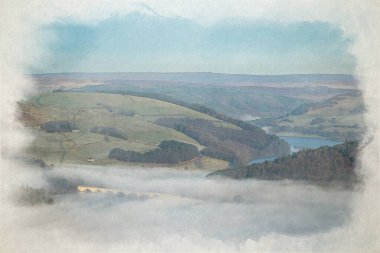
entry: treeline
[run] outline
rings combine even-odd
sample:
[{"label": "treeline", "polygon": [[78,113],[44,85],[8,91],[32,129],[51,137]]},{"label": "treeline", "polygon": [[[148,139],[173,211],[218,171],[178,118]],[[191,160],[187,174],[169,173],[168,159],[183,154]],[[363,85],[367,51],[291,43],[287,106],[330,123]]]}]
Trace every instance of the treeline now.
[{"label": "treeline", "polygon": [[62,121],[50,121],[43,123],[42,128],[43,129],[48,132],[71,132],[73,129],[72,123],[68,121],[64,121],[60,120]]},{"label": "treeline", "polygon": [[53,204],[56,195],[67,194],[72,194],[77,192],[78,185],[82,185],[86,183],[82,179],[78,178],[67,178],[56,176],[46,176],[47,183],[46,188],[36,188],[25,185],[26,186],[21,186],[15,189],[13,193],[13,198],[16,203],[20,205],[27,206],[31,206],[43,204]]},{"label": "treeline", "polygon": [[96,126],[92,128],[91,128],[90,132],[92,133],[96,133],[104,135],[108,135],[109,136],[126,140],[128,139],[127,136],[127,134],[114,127]]},{"label": "treeline", "polygon": [[350,126],[348,127],[356,130],[350,130],[343,132],[344,131],[332,130],[326,130],[323,126],[307,127],[301,127],[279,126],[272,126],[270,131],[277,132],[295,132],[307,135],[316,135],[327,138],[327,139],[336,140],[357,140],[362,138],[362,133],[363,131],[359,129],[356,129],[356,126]]},{"label": "treeline", "polygon": [[[206,114],[210,116],[218,119],[235,125],[245,130],[251,131],[255,131],[256,134],[264,136],[267,135],[262,129],[249,123],[227,116],[203,105],[181,101],[169,96],[155,93],[143,92],[134,91],[112,90],[105,90],[101,88],[100,89],[90,90],[85,90],[85,92],[94,92],[112,94],[118,94],[136,96],[149,98],[163,101],[181,106]],[[77,91],[80,92],[82,91]]]},{"label": "treeline", "polygon": [[53,197],[52,192],[48,190],[43,188],[35,188],[28,186],[21,186],[13,193],[14,195],[14,200],[15,200],[17,204],[25,206],[32,206],[42,204],[52,204],[53,202]]},{"label": "treeline", "polygon": [[131,162],[165,164],[176,164],[187,161],[191,160],[199,156],[200,154],[196,146],[190,144],[172,140],[168,141],[162,141],[156,149],[144,153],[133,151],[127,151],[123,149],[119,148],[115,148],[110,151],[108,155],[108,159],[114,159],[122,161]]},{"label": "treeline", "polygon": [[272,161],[268,161],[261,163],[233,169],[229,169],[213,172],[207,176],[223,176],[238,179],[253,178],[269,180],[289,179],[298,180],[323,181],[323,182],[336,181],[354,182],[358,179],[355,173],[355,166],[359,143],[356,141],[347,142],[331,147],[326,146],[315,149],[305,149],[291,155],[285,156]]},{"label": "treeline", "polygon": [[265,156],[276,154],[288,154],[290,149],[287,143],[274,136],[262,135],[258,135],[253,131],[241,129],[237,129],[222,127],[217,127],[210,121],[202,119],[180,118],[161,118],[156,121],[157,124],[177,130],[194,139],[206,148],[201,151],[203,155],[228,161],[233,165],[240,165],[247,164],[248,161],[255,158]]},{"label": "treeline", "polygon": [[[207,142],[208,140],[216,138],[215,145],[208,145],[207,149],[202,150],[202,153],[209,156],[228,161],[232,164],[246,164],[248,160],[266,156],[279,155],[290,153],[290,148],[288,144],[275,135],[270,135],[260,128],[256,126],[246,122],[232,118],[200,104],[187,103],[162,94],[132,91],[106,90],[103,87],[98,89],[84,90],[86,92],[96,92],[110,94],[118,94],[144,97],[159,100],[188,108],[192,110],[197,111],[218,119],[222,121],[230,123],[241,128],[243,131],[238,134],[232,131],[226,130],[216,136],[214,134],[210,134],[210,130],[219,131],[223,129],[215,129],[212,124],[212,129],[208,129],[211,125],[203,126],[201,130],[197,130],[195,134],[190,128],[177,129],[195,139],[201,143]],[[165,124],[164,119],[159,123]],[[229,135],[235,136],[230,138]],[[193,134],[189,135],[191,131]]]}]

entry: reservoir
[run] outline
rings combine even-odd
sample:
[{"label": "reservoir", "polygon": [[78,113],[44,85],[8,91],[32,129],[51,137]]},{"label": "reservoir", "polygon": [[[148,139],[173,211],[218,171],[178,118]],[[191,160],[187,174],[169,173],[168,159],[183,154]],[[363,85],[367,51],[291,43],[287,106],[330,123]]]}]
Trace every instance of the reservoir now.
[{"label": "reservoir", "polygon": [[[318,138],[298,137],[280,137],[284,140],[288,142],[291,147],[291,152],[297,152],[302,149],[308,148],[312,148],[312,149],[321,147],[322,146],[333,146],[342,143],[342,142],[335,141],[324,139]],[[272,157],[267,157],[263,158],[255,159],[250,162],[250,164],[259,163],[266,161],[271,161],[277,158],[279,156],[270,156]]]}]

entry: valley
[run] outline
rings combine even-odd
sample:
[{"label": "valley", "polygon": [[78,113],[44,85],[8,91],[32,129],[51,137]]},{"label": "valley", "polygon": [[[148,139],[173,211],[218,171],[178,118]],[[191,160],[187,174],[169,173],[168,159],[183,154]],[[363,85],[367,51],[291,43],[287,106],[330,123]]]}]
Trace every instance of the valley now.
[{"label": "valley", "polygon": [[285,115],[260,119],[251,121],[254,124],[266,128],[268,132],[284,136],[308,136],[312,137],[319,136],[323,138],[341,141],[348,140],[360,140],[364,134],[366,127],[364,122],[365,104],[362,95],[358,90],[354,92],[338,95],[321,102],[307,103],[300,106]]},{"label": "valley", "polygon": [[359,142],[347,142],[330,147],[324,146],[314,149],[304,149],[287,156],[280,157],[273,160],[249,165],[250,166],[221,170],[210,173],[207,177],[214,177],[219,176],[237,179],[244,179],[253,178],[267,180],[279,180],[283,179],[300,180],[325,184],[339,182],[351,186],[360,180],[355,170],[356,160],[359,150]]},{"label": "valley", "polygon": [[[85,164],[102,165],[153,166],[171,166],[189,169],[194,168],[200,169],[205,168],[209,170],[227,167],[229,163],[237,162],[245,164],[250,158],[278,154],[287,154],[290,150],[286,143],[275,136],[268,135],[260,128],[241,123],[245,130],[236,124],[240,122],[229,119],[218,114],[219,119],[204,113],[178,105],[155,99],[145,97],[120,94],[114,94],[79,92],[49,92],[34,96],[27,100],[19,102],[20,112],[20,121],[29,128],[35,137],[34,142],[25,150],[26,154],[50,164]],[[201,121],[214,127],[219,132],[233,133],[237,136],[246,133],[250,133],[253,143],[244,143],[237,137],[227,137],[230,142],[225,142],[223,146],[219,143],[227,138],[212,137],[213,141],[201,144],[198,139],[174,128],[156,123],[160,120],[170,119],[187,119]],[[149,154],[158,149],[166,141],[174,141],[188,145],[193,146],[196,151],[193,156],[173,163],[157,160],[158,162],[128,159],[128,163],[110,155],[111,150],[117,148],[133,154]],[[196,153],[202,150],[206,147],[213,148],[214,153],[202,155]],[[172,156],[179,156],[177,148],[159,152],[174,152],[168,154],[168,159]],[[240,157],[240,151],[244,149],[248,152],[246,156]],[[230,150],[224,151],[220,148],[225,146],[231,146]]]},{"label": "valley", "polygon": [[183,73],[126,73],[90,73],[44,74],[32,76],[36,81],[41,92],[54,90],[111,93],[122,93],[134,95],[145,96],[172,101],[173,100],[191,105],[195,104],[204,106],[233,118],[248,122],[264,129],[269,133],[278,135],[313,137],[332,139],[340,141],[360,139],[364,132],[363,115],[365,111],[365,104],[359,89],[358,81],[350,75],[245,75],[222,74],[205,72]]},{"label": "valley", "polygon": [[223,112],[227,115],[239,119],[257,117],[279,116],[287,113],[305,103],[312,102],[320,102],[337,95],[358,90],[358,82],[352,75],[251,75],[225,74],[206,72],[175,73],[145,72],[122,72],[120,73],[71,73],[41,74],[32,76],[41,92],[56,90],[91,91],[115,91],[151,93],[169,96],[178,100],[190,103],[195,103],[204,105],[219,112]]},{"label": "valley", "polygon": [[35,137],[34,141],[25,151],[28,156],[55,165],[74,164],[130,167],[170,167],[174,169],[217,171],[234,168],[241,168],[250,164],[259,166],[306,148],[319,148],[325,145],[333,146],[347,140],[359,141],[365,130],[363,117],[365,110],[362,94],[357,90],[356,80],[346,75],[300,75],[278,76],[253,76],[206,73],[109,73],[79,74],[51,74],[34,76],[39,82],[40,93],[19,103],[21,122],[31,130]]}]

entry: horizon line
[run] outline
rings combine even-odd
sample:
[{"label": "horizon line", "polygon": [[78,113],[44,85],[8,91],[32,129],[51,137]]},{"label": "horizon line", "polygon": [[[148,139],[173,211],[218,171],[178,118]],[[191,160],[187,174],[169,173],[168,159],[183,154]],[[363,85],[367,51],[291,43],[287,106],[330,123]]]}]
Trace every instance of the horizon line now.
[{"label": "horizon line", "polygon": [[108,71],[110,72],[104,71],[106,72],[54,72],[34,73],[30,73],[26,75],[38,75],[71,74],[127,74],[125,73],[132,74],[207,74],[226,75],[230,75],[253,76],[293,76],[298,75],[296,76],[318,75],[332,75],[353,76],[358,76],[352,73],[308,73],[274,74],[257,74],[235,73],[226,73],[206,71],[175,71],[171,72],[153,71],[118,71],[112,72],[114,71]]}]

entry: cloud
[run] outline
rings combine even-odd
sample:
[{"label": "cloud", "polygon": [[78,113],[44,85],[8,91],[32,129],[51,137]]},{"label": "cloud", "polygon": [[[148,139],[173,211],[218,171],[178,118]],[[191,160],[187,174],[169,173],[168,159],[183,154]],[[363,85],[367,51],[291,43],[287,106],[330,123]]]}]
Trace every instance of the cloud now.
[{"label": "cloud", "polygon": [[[84,184],[135,192],[158,192],[178,196],[178,198],[152,197],[147,199],[121,198],[117,195],[112,195],[97,193],[85,193],[56,196],[54,205],[20,208],[8,207],[8,211],[16,211],[22,219],[13,218],[2,222],[8,229],[2,233],[2,239],[14,246],[12,242],[18,242],[17,249],[39,252],[45,247],[57,250],[67,249],[71,252],[78,252],[78,246],[87,249],[93,248],[103,253],[111,245],[110,252],[114,252],[113,248],[124,251],[138,247],[145,251],[149,251],[149,245],[153,250],[166,251],[167,247],[175,251],[195,249],[214,252],[218,247],[222,250],[234,251],[239,247],[247,247],[255,241],[268,237],[281,237],[294,238],[306,236],[317,236],[346,226],[351,210],[352,191],[342,190],[328,190],[313,186],[288,181],[272,182],[251,180],[245,181],[221,180],[204,180],[206,172],[198,171],[186,172],[170,169],[133,169],[73,166],[53,169],[44,173],[43,178],[62,178],[75,179]],[[38,236],[36,241],[25,240],[20,242],[20,236],[28,238],[33,234]],[[46,183],[41,182],[40,175],[35,177],[35,184],[41,187]],[[29,184],[32,177],[25,177]]]},{"label": "cloud", "polygon": [[46,27],[43,31],[54,35],[54,41],[47,41],[46,50],[51,50],[52,56],[52,61],[37,62],[34,67],[35,72],[133,72],[205,72],[263,74],[326,73],[353,73],[355,62],[353,57],[346,51],[351,43],[350,38],[345,38],[340,29],[324,22],[299,22],[288,24],[284,24],[261,20],[227,19],[210,26],[202,26],[191,20],[182,18],[165,17],[157,15],[145,15],[138,13],[134,13],[124,16],[112,17],[95,24],[75,23],[68,21],[58,21]]}]

